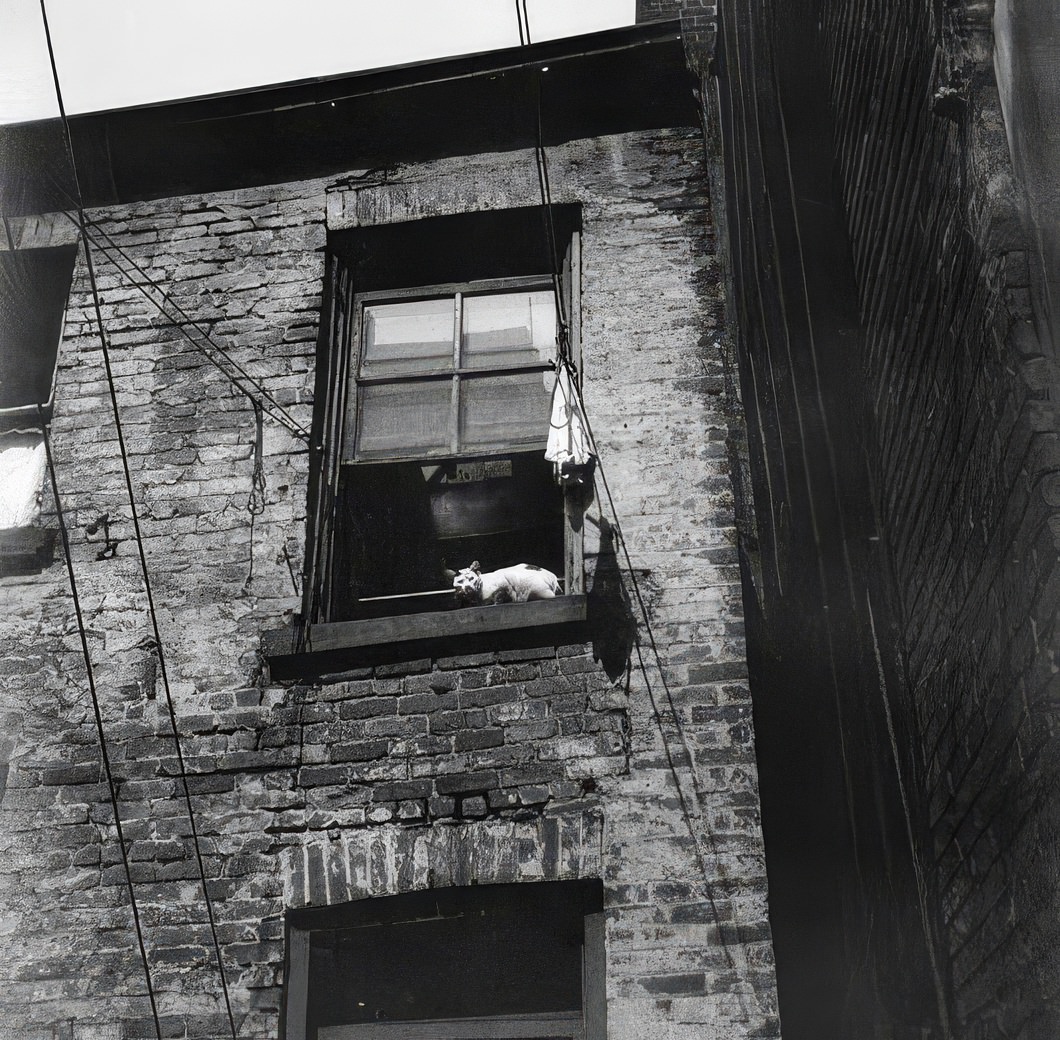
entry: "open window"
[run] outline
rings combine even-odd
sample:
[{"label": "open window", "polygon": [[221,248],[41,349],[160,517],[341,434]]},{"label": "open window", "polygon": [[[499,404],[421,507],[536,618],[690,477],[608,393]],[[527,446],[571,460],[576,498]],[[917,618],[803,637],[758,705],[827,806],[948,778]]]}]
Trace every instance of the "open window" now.
[{"label": "open window", "polygon": [[478,560],[485,571],[527,562],[555,573],[566,597],[582,592],[578,497],[555,481],[553,464],[545,459],[562,328],[576,365],[578,344],[578,209],[570,206],[471,214],[342,232],[330,236],[324,328],[320,345],[306,612],[310,626],[330,626],[362,620],[438,613],[455,609],[451,573]]},{"label": "open window", "polygon": [[284,1040],[455,1040],[459,1038],[553,1038],[557,1040],[603,1040],[606,1034],[602,886],[599,879],[450,888],[288,912],[284,1015]]},{"label": "open window", "polygon": [[37,573],[52,560],[55,532],[42,530],[38,525],[46,464],[41,419],[50,420],[53,406],[57,355],[78,246],[14,249],[10,240],[8,249],[0,252],[0,574]]}]

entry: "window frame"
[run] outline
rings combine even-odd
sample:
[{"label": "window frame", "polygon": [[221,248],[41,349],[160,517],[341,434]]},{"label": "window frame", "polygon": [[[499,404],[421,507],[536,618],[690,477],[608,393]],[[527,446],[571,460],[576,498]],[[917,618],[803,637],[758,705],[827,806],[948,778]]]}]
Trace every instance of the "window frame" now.
[{"label": "window frame", "polygon": [[[46,421],[50,421],[54,406],[60,350],[65,337],[74,275],[80,248],[80,239],[71,243],[51,246],[28,246],[0,250],[0,260],[14,263],[19,260],[43,261],[45,267],[52,266],[52,271],[46,271],[46,285],[34,284],[40,294],[51,288],[55,294],[49,298],[32,300],[33,310],[45,312],[46,335],[41,342],[50,369],[47,394],[40,400],[27,393],[25,403],[11,404],[0,403],[0,432],[40,432],[40,416],[42,412]],[[11,273],[0,277],[0,292],[7,292],[14,277]],[[0,333],[0,339],[6,347],[11,331],[5,327]],[[24,331],[20,329],[15,334],[20,338]]]},{"label": "window frame", "polygon": [[[343,919],[352,915],[355,919],[364,913],[370,920],[374,909],[382,904],[384,914],[392,907],[404,905],[431,893],[451,903],[465,891],[472,903],[478,890],[488,897],[489,890],[534,888],[540,885],[564,885],[571,891],[580,890],[582,903],[581,988],[581,1011],[511,1013],[478,1018],[416,1019],[328,1026],[328,1040],[428,1040],[432,1037],[481,1038],[485,1040],[501,1040],[506,1037],[568,1036],[573,1040],[607,1040],[606,949],[606,912],[603,907],[603,885],[600,878],[573,879],[526,881],[505,884],[446,888],[376,897],[333,906],[287,908],[285,915],[284,971],[279,1033],[281,1040],[307,1040],[309,1033],[310,955],[312,932],[343,927]],[[403,917],[395,915],[390,926],[400,928]]]},{"label": "window frame", "polygon": [[[319,472],[311,488],[310,515],[321,512],[307,542],[307,569],[299,649],[306,651],[374,646],[398,640],[443,639],[464,633],[564,624],[585,619],[584,569],[581,524],[584,498],[575,488],[563,488],[563,595],[551,601],[503,605],[515,608],[515,613],[490,607],[443,612],[454,616],[439,625],[439,612],[397,613],[385,617],[332,622],[336,539],[340,537],[335,514],[336,492],[342,466],[379,465],[413,461],[428,457],[421,453],[362,459],[348,458],[347,438],[355,435],[357,416],[354,411],[363,352],[364,310],[365,304],[441,297],[458,293],[465,296],[525,288],[562,293],[557,310],[566,317],[569,355],[576,372],[581,373],[580,230],[574,228],[566,239],[561,275],[543,272],[494,278],[478,278],[407,287],[357,289],[339,254],[331,254],[320,341],[329,350],[327,372],[318,373],[318,393],[326,394],[330,404],[322,412],[317,445]],[[519,446],[511,448],[469,449],[430,457],[436,459],[485,457],[538,450]],[[476,369],[475,379],[511,369]],[[531,364],[513,369],[530,371],[548,366]],[[547,415],[548,399],[543,395],[543,414]],[[544,453],[544,435],[539,449]]]},{"label": "window frame", "polygon": [[[60,353],[66,333],[74,277],[81,243],[79,236],[73,241],[58,245],[22,245],[0,251],[0,295],[10,294],[17,279],[15,268],[21,261],[30,260],[36,271],[23,273],[27,284],[23,287],[36,291],[36,298],[29,292],[14,307],[9,299],[0,300],[0,340],[5,352],[5,363],[0,366],[0,377],[6,379],[8,366],[24,362],[17,350],[10,350],[12,340],[21,338],[27,333],[19,314],[27,308],[44,317],[40,322],[40,338],[36,345],[46,363],[41,368],[42,375],[47,375],[46,393],[34,393],[26,386],[20,402],[0,403],[0,449],[9,446],[8,437],[30,436],[43,451],[46,434],[41,423],[50,423],[54,409]],[[0,578],[25,576],[40,573],[54,562],[58,529],[50,526],[42,526],[39,507],[35,517],[19,525],[0,528]],[[41,496],[49,481],[45,470],[37,488]],[[29,337],[37,331],[30,322]]]},{"label": "window frame", "polygon": [[[351,367],[347,385],[340,465],[354,465],[508,454],[517,451],[533,451],[537,446],[479,448],[459,446],[460,387],[468,382],[513,373],[555,370],[559,360],[492,367],[472,367],[455,363],[462,335],[463,304],[468,299],[524,290],[556,292],[551,274],[484,279],[395,290],[377,290],[353,293],[354,319],[353,339],[357,346],[357,364]],[[450,442],[445,450],[377,456],[358,457],[360,406],[350,406],[353,398],[360,402],[360,387],[405,383],[440,382],[450,376],[453,386],[450,416]],[[361,376],[360,371],[365,359],[365,308],[372,305],[408,303],[449,298],[454,300],[453,363],[449,371],[388,376]],[[347,442],[352,439],[355,446],[347,453]],[[542,436],[540,446],[544,450],[546,437]],[[350,411],[355,413],[351,422]]]}]

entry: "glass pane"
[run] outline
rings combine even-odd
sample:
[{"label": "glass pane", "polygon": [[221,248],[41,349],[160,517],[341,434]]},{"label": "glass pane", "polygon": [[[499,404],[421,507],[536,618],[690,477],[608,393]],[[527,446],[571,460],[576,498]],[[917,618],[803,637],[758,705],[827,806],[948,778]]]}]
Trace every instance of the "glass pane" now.
[{"label": "glass pane", "polygon": [[469,297],[463,302],[461,366],[468,368],[496,368],[522,364],[547,362],[555,357],[556,329],[556,312],[554,295],[552,290],[508,293]]},{"label": "glass pane", "polygon": [[548,434],[550,418],[550,390],[553,379],[552,372],[530,372],[480,378],[466,378],[461,381],[460,420],[460,447],[465,448],[506,447],[544,445]]},{"label": "glass pane", "polygon": [[364,310],[363,351],[360,374],[365,377],[399,375],[452,370],[454,302],[452,297],[441,299],[365,306]]},{"label": "glass pane", "polygon": [[390,457],[404,457],[448,450],[450,441],[450,423],[452,384],[449,380],[431,381],[361,387],[359,395],[357,450],[357,458]]}]

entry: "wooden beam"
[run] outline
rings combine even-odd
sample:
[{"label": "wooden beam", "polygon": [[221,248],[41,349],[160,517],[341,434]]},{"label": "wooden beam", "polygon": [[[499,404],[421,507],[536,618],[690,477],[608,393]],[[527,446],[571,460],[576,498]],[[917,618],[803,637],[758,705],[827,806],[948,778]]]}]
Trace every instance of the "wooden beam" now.
[{"label": "wooden beam", "polygon": [[586,617],[586,598],[583,594],[544,600],[473,607],[441,612],[425,613],[315,625],[309,629],[306,647],[308,651],[313,652],[382,645],[479,633],[537,627],[584,621]]},{"label": "wooden beam", "polygon": [[540,1037],[552,1040],[582,1040],[584,1033],[580,1013],[541,1013],[518,1016],[500,1016],[485,1018],[382,1022],[321,1027],[318,1032],[320,1040],[478,1040],[501,1040],[505,1038],[525,1038]]}]

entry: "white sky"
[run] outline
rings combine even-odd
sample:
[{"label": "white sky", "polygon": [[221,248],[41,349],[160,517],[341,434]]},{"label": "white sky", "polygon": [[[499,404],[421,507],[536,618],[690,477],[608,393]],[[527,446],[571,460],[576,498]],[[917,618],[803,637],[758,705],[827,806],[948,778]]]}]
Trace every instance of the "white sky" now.
[{"label": "white sky", "polygon": [[[46,0],[64,104],[69,113],[93,111],[418,61],[517,45],[520,41],[515,0]],[[47,54],[39,0],[0,0],[0,123],[54,116],[58,112]],[[635,0],[526,0],[533,42],[633,23]]]}]

